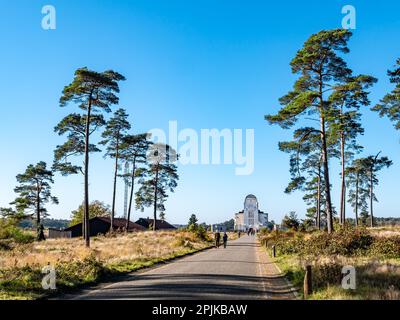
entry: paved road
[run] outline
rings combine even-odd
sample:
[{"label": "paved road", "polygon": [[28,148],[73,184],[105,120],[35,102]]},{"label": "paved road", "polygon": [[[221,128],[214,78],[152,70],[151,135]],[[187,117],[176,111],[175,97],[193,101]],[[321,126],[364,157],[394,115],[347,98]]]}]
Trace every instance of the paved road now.
[{"label": "paved road", "polygon": [[254,300],[263,299],[294,299],[295,297],[287,281],[280,275],[276,266],[271,262],[254,237],[246,235],[237,240],[230,242],[227,248],[212,249],[172,262],[168,264],[145,272],[131,274],[122,281],[102,286],[73,297],[73,299],[149,299],[153,300],[160,299],[187,299],[191,300],[212,299]]}]

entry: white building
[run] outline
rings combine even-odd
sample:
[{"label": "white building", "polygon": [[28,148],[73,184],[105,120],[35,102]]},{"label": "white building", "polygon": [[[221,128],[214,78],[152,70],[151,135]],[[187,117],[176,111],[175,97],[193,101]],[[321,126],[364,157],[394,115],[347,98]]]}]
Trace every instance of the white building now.
[{"label": "white building", "polygon": [[253,195],[249,195],[245,198],[244,205],[244,210],[240,212],[235,214],[235,230],[240,231],[246,231],[252,228],[258,230],[263,227],[267,227],[268,223],[268,214],[263,212],[259,210],[259,204],[257,198]]}]

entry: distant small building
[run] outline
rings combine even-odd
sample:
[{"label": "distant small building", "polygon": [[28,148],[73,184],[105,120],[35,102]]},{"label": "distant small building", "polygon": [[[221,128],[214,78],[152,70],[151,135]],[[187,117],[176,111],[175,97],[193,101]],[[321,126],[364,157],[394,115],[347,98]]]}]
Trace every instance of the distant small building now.
[{"label": "distant small building", "polygon": [[[90,237],[107,234],[110,230],[111,224],[111,219],[108,217],[96,217],[89,220]],[[77,237],[81,237],[83,233],[82,234],[83,223],[78,224],[70,227],[63,230],[62,232],[66,233],[66,232],[70,233],[72,238]],[[122,230],[121,231],[125,230],[127,220],[123,218],[114,218],[114,231]],[[129,232],[140,231],[145,231],[146,229],[144,227],[133,222],[129,222],[129,227],[127,231]]]},{"label": "distant small building", "polygon": [[[176,230],[177,228],[166,221],[164,220],[158,220],[157,218],[156,223],[156,230]],[[141,218],[135,222],[136,224],[140,225],[146,229],[146,230],[153,229],[154,219],[148,219],[150,218],[144,219],[146,218]]]},{"label": "distant small building", "polygon": [[73,237],[71,231],[66,231],[62,229],[50,228],[48,230],[48,238],[51,239],[69,238]]},{"label": "distant small building", "polygon": [[234,229],[237,231],[246,231],[252,229],[258,230],[263,227],[268,227],[268,213],[259,210],[259,204],[257,198],[253,195],[249,195],[245,198],[244,205],[244,210],[240,211],[241,212],[235,214],[235,225]]}]

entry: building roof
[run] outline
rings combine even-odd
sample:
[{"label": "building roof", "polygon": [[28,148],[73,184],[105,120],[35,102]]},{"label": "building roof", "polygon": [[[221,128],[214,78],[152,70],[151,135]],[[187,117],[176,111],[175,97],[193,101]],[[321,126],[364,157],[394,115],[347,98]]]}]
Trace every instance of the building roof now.
[{"label": "building roof", "polygon": [[257,200],[256,196],[252,194],[249,194],[248,197],[247,195],[245,199],[256,199]]},{"label": "building roof", "polygon": [[[114,227],[117,228],[125,228],[127,221],[127,219],[123,218],[114,218]],[[130,220],[128,230],[144,230],[146,229],[142,226],[131,221]],[[110,224],[111,226],[111,219],[108,217],[100,217],[98,218],[102,220],[105,222]]]},{"label": "building roof", "polygon": [[[164,220],[158,220],[157,218],[156,223],[156,229],[159,230],[172,229],[176,229],[176,227],[175,227]],[[135,222],[138,224],[146,228],[146,229],[150,229],[148,228],[153,225],[153,223],[154,219],[145,218],[141,218]]]},{"label": "building roof", "polygon": [[[114,218],[114,229],[121,229],[125,228],[127,221],[127,219],[123,218]],[[142,226],[131,221],[129,223],[128,231],[143,231],[147,229]],[[101,221],[111,226],[111,218],[109,217],[95,217],[90,219],[90,221],[97,220]],[[78,224],[65,229],[63,230],[65,231],[69,231],[70,229],[83,224],[81,223]]]}]

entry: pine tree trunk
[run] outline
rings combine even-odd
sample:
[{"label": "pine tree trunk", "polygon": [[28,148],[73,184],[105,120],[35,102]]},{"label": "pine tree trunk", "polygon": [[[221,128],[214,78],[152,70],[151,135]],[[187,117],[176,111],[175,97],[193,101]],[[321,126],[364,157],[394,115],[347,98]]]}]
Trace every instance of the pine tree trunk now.
[{"label": "pine tree trunk", "polygon": [[37,238],[39,241],[40,237],[40,226],[41,222],[40,207],[41,206],[40,199],[40,194],[39,185],[37,184],[36,202],[36,218],[37,234]]},{"label": "pine tree trunk", "polygon": [[359,172],[357,172],[356,182],[356,186],[355,207],[355,226],[358,227],[358,205],[359,199],[358,201],[359,195]]},{"label": "pine tree trunk", "polygon": [[89,100],[87,114],[85,134],[85,149],[84,172],[84,209],[85,231],[85,242],[87,247],[90,247],[90,233],[89,222],[90,218],[89,207],[89,145],[90,141],[89,140],[90,130],[91,112],[92,102],[92,98],[90,95]]},{"label": "pine tree trunk", "polygon": [[132,205],[134,193],[134,183],[135,179],[136,163],[136,157],[134,157],[133,165],[132,169],[131,182],[131,188],[129,204],[128,211],[126,226],[126,230],[130,229],[129,228],[130,219],[131,215]]},{"label": "pine tree trunk", "polygon": [[[326,138],[325,119],[323,115],[321,115],[320,123],[321,125],[321,134],[322,152],[322,156],[324,176],[325,186],[326,207],[327,223],[328,233],[332,233],[334,231],[333,224],[333,217],[331,197],[330,186],[329,167],[328,160],[327,147]],[[323,112],[321,109],[321,113]]]},{"label": "pine tree trunk", "polygon": [[373,170],[371,167],[370,178],[370,224],[371,228],[374,227],[374,221],[373,204]]},{"label": "pine tree trunk", "polygon": [[114,228],[115,207],[116,199],[116,194],[117,180],[118,170],[119,150],[119,140],[117,137],[116,146],[115,165],[114,176],[113,189],[112,208],[110,223],[110,232],[113,232]]},{"label": "pine tree trunk", "polygon": [[318,172],[318,178],[317,197],[317,226],[318,230],[321,230],[321,166],[319,163]]},{"label": "pine tree trunk", "polygon": [[340,223],[344,225],[345,223],[345,195],[346,191],[345,178],[345,140],[343,132],[341,134],[341,171],[342,169],[341,175],[342,173],[341,180],[341,198],[340,217]]},{"label": "pine tree trunk", "polygon": [[[82,239],[86,239],[85,235],[86,233],[86,223],[85,219],[86,220],[83,212],[82,219]],[[83,210],[84,211],[84,202],[83,200],[82,205]]]},{"label": "pine tree trunk", "polygon": [[158,182],[158,178],[159,170],[158,165],[156,169],[156,174],[154,190],[154,205],[153,212],[154,218],[153,227],[153,231],[156,231],[157,212],[157,204],[158,198],[157,200]]}]

